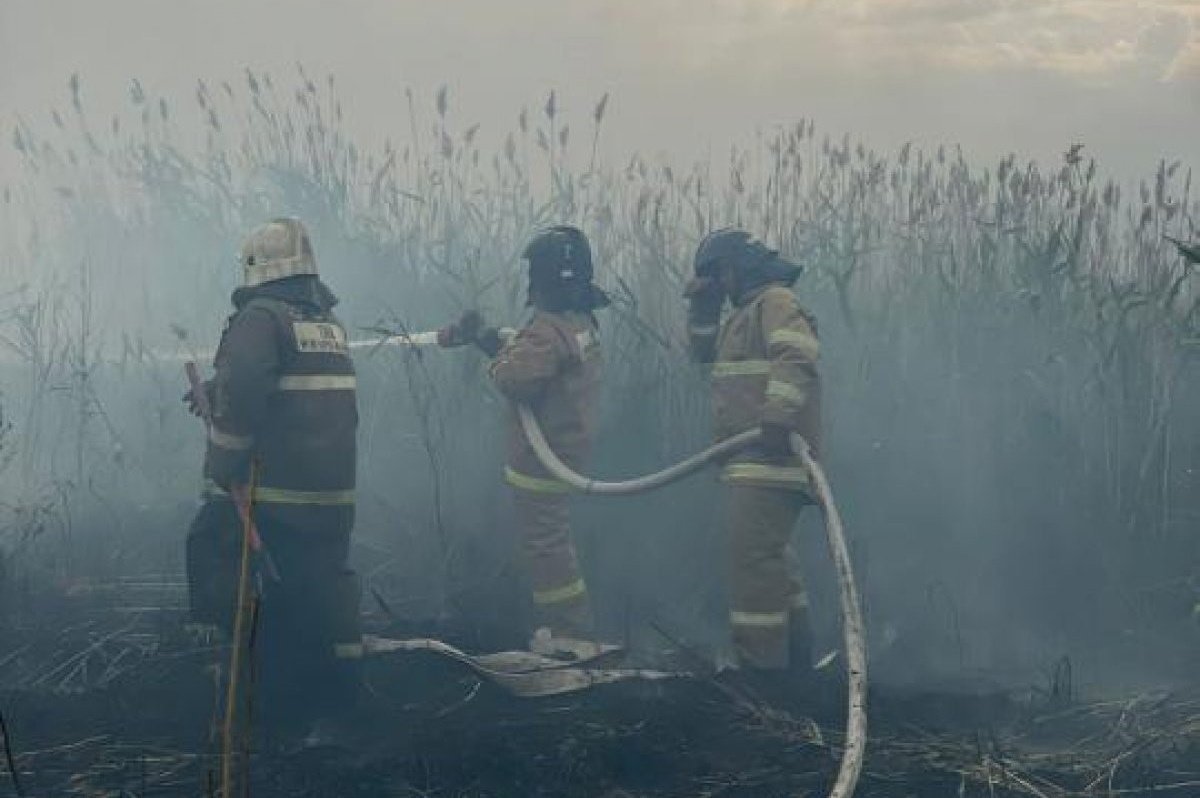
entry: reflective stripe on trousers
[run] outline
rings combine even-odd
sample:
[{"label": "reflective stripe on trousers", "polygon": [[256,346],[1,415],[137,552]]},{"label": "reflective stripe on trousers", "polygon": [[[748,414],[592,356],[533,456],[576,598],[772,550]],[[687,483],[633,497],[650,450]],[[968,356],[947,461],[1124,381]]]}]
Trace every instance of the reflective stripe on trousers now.
[{"label": "reflective stripe on trousers", "polygon": [[287,375],[280,378],[278,385],[279,391],[323,391],[354,390],[356,386],[356,375],[324,375]]},{"label": "reflective stripe on trousers", "polygon": [[209,442],[222,449],[233,451],[247,451],[253,447],[255,439],[253,436],[241,436],[221,431],[215,425],[210,427],[208,437]]},{"label": "reflective stripe on trousers", "polygon": [[558,588],[533,591],[533,598],[536,604],[546,606],[566,602],[586,595],[586,586],[583,578],[577,578],[571,582]]},{"label": "reflective stripe on trousers", "polygon": [[[265,487],[256,487],[253,493],[254,503],[301,505],[319,506],[323,505],[334,506],[346,506],[355,504],[355,490],[321,491],[306,491]],[[211,480],[205,480],[204,493],[207,497],[229,498],[229,493]]]},{"label": "reflective stripe on trousers", "polygon": [[519,489],[513,491],[513,501],[524,564],[530,581],[536,625],[548,627],[555,636],[586,638],[591,636],[593,627],[586,585],[579,568],[570,532],[568,505],[569,497],[562,492],[541,492]]},{"label": "reflective stripe on trousers", "polygon": [[732,625],[737,626],[765,628],[786,626],[788,622],[788,615],[787,611],[759,613],[730,610],[730,621]]},{"label": "reflective stripe on trousers", "polygon": [[519,472],[510,467],[506,467],[504,473],[506,482],[512,487],[536,493],[549,494],[565,494],[570,492],[570,486],[559,480],[552,478],[543,478],[530,476]]},{"label": "reflective stripe on trousers", "polygon": [[253,493],[253,499],[257,502],[273,504],[312,505],[325,505],[344,506],[353,505],[355,501],[355,490],[313,491],[296,490],[267,487],[256,487]]},{"label": "reflective stripe on trousers", "polygon": [[785,668],[788,664],[789,612],[793,598],[800,590],[788,562],[787,545],[805,498],[802,493],[791,490],[732,484],[729,488],[728,502],[730,615],[733,641],[739,660],[745,665],[762,668]]}]

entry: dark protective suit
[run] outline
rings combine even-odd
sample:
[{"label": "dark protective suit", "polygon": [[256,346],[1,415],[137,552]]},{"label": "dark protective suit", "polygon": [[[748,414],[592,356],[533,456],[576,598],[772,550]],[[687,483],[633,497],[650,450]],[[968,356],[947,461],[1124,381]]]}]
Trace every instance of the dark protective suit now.
[{"label": "dark protective suit", "polygon": [[257,645],[261,668],[259,682],[267,708],[285,715],[292,709],[327,710],[344,701],[355,677],[353,664],[362,654],[358,623],[359,581],[346,564],[354,515],[357,413],[354,371],[345,330],[331,312],[336,300],[316,276],[295,276],[236,291],[233,300],[237,310],[229,319],[215,358],[216,375],[209,385],[213,416],[205,462],[206,496],[188,537],[188,570],[193,620],[230,627],[234,612],[242,526],[229,492],[233,485],[246,485],[255,462],[254,519],[263,542],[280,576],[278,582],[260,574],[263,590]]}]

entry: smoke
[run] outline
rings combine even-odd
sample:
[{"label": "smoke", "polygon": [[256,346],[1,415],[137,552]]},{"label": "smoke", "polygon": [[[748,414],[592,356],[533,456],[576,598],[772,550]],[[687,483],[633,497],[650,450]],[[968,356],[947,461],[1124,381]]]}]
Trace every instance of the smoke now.
[{"label": "smoke", "polygon": [[[1109,173],[1088,163],[1091,147],[1063,158],[1064,138],[1129,140],[1130,110],[1186,122],[1197,111],[1168,83],[1159,95],[1134,82],[1112,87],[982,72],[894,95],[895,83],[826,75],[801,104],[792,78],[754,58],[756,86],[725,63],[749,41],[744,26],[707,39],[714,58],[674,67],[662,33],[635,32],[628,50],[599,46],[624,17],[587,8],[539,15],[553,36],[513,15],[481,16],[455,39],[461,9],[432,8],[399,28],[380,6],[364,4],[364,17],[319,30],[317,6],[296,4],[287,41],[247,56],[280,11],[254,5],[226,37],[200,35],[168,60],[176,28],[210,31],[217,18],[183,3],[164,32],[161,11],[133,5],[123,35],[146,47],[94,49],[86,8],[55,36],[86,65],[77,91],[61,91],[61,61],[29,53],[40,12],[5,7],[7,56],[37,65],[27,86],[3,85],[24,111],[14,117],[0,232],[10,292],[0,297],[6,415],[13,427],[0,449],[7,568],[92,575],[180,569],[183,530],[198,489],[201,434],[178,400],[183,376],[164,352],[212,347],[238,275],[232,256],[243,233],[265,217],[295,213],[310,225],[323,275],[343,301],[339,312],[356,336],[436,326],[475,306],[500,323],[519,323],[524,294],[518,253],[532,231],[548,223],[575,222],[593,238],[599,279],[616,301],[601,317],[607,366],[601,435],[591,470],[605,477],[641,473],[701,448],[708,440],[707,386],[684,356],[680,294],[694,245],[709,228],[740,223],[809,268],[796,290],[820,318],[827,396],[828,459],[865,583],[874,655],[885,679],[1029,682],[1064,656],[1094,680],[1172,671],[1194,594],[1197,449],[1194,283],[1160,235],[1193,236],[1197,211],[1187,161],[1147,169],[1140,192],[1106,178],[1178,147],[1142,135]],[[370,587],[407,618],[459,619],[481,647],[513,636],[522,596],[500,466],[506,406],[488,387],[475,354],[380,351],[361,355],[361,504],[354,556]],[[606,633],[661,646],[655,626],[703,647],[723,645],[724,565],[720,489],[711,474],[645,498],[578,502],[578,540]],[[832,600],[814,512],[798,531],[826,646],[836,645]],[[501,71],[494,87],[434,89],[459,75],[424,66],[397,74],[392,62],[466,62],[453,40]],[[976,139],[974,149],[899,146],[920,126]],[[808,119],[823,107],[837,128],[857,120],[867,141],[827,135]],[[1028,142],[1037,163],[978,156]],[[797,19],[784,7],[733,16],[743,23]],[[979,90],[1020,87],[1032,98],[1012,107]],[[141,58],[175,65],[129,86]],[[671,157],[625,156],[626,150],[669,148]],[[592,111],[609,88],[614,101],[602,121]],[[285,62],[283,69],[241,68],[260,59]],[[545,84],[563,85],[550,113]],[[556,62],[566,40],[583,48]]]},{"label": "smoke", "polygon": [[[413,6],[375,0],[361,0],[338,10],[313,0],[290,3],[185,0],[167,5],[140,0],[85,4],[49,0],[0,6],[0,126],[7,131],[19,118],[38,125],[61,98],[65,77],[79,70],[88,80],[90,105],[101,120],[122,108],[129,81],[138,77],[150,93],[182,98],[194,91],[196,77],[237,83],[245,68],[281,74],[301,61],[315,74],[335,73],[355,114],[355,138],[372,146],[407,135],[404,90],[410,86],[426,97],[445,83],[459,100],[463,125],[482,123],[481,136],[496,146],[522,106],[536,107],[542,95],[554,86],[586,101],[610,91],[619,106],[602,146],[617,161],[635,152],[669,152],[685,160],[725,151],[731,140],[746,140],[756,130],[816,117],[832,131],[851,131],[885,150],[909,141],[961,143],[971,156],[989,160],[1014,151],[1047,160],[1072,141],[1084,141],[1120,178],[1139,178],[1161,157],[1195,157],[1194,131],[1200,122],[1196,72],[1187,68],[1198,29],[1194,4],[1165,0],[1135,4],[1096,1],[1063,3],[863,2],[557,3],[527,0],[517,8],[473,0]],[[15,161],[2,152],[0,175],[9,174]],[[1151,136],[1130,135],[1150,126]]]}]

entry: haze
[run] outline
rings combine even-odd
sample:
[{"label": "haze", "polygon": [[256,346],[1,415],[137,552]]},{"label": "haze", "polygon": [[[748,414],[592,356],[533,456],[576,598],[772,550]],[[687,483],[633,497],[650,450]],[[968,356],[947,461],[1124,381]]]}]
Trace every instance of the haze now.
[{"label": "haze", "polygon": [[[726,151],[731,141],[804,117],[830,132],[848,131],[886,149],[907,141],[961,143],[969,157],[988,159],[1012,151],[1031,157],[1054,158],[1071,142],[1084,142],[1110,172],[1124,178],[1147,174],[1160,157],[1196,162],[1200,146],[1200,1],[1178,0],[678,0],[589,2],[452,0],[442,2],[281,0],[105,0],[0,0],[0,123],[8,131],[17,116],[38,124],[67,99],[66,79],[78,70],[90,109],[104,113],[123,105],[130,79],[139,78],[151,94],[188,97],[197,79],[241,81],[244,68],[290,74],[299,61],[313,74],[336,74],[352,126],[365,142],[406,135],[405,87],[425,98],[447,83],[458,122],[483,124],[483,134],[498,137],[511,128],[521,106],[538,106],[555,87],[567,112],[582,118],[605,91],[613,94],[605,145],[611,155],[661,151],[681,160]],[[6,151],[0,168],[13,165]]]}]

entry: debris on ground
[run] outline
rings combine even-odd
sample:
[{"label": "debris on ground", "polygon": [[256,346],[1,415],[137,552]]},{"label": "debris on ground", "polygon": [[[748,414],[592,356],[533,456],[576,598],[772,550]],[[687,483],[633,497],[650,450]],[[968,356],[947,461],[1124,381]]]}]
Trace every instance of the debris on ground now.
[{"label": "debris on ground", "polygon": [[[289,746],[260,734],[252,745],[251,794],[302,796],[663,796],[821,796],[837,769],[842,719],[839,701],[821,701],[811,716],[775,710],[706,677],[617,683],[546,698],[516,698],[469,667],[428,651],[413,651],[372,658],[365,675],[369,695],[351,741],[325,746]],[[190,796],[212,794],[217,763],[211,728],[220,680],[213,666],[221,649],[198,643],[182,631],[180,608],[155,599],[168,580],[120,584],[121,608],[94,599],[108,587],[90,586],[81,611],[52,624],[8,630],[0,640],[0,707],[24,796]],[[1135,796],[1174,798],[1200,795],[1200,692],[1158,692],[1092,702],[1061,696],[1031,698],[996,692],[924,693],[880,687],[871,697],[871,739],[858,797],[871,798],[933,795],[1052,798]],[[0,795],[15,794],[7,767],[0,776]]]}]

